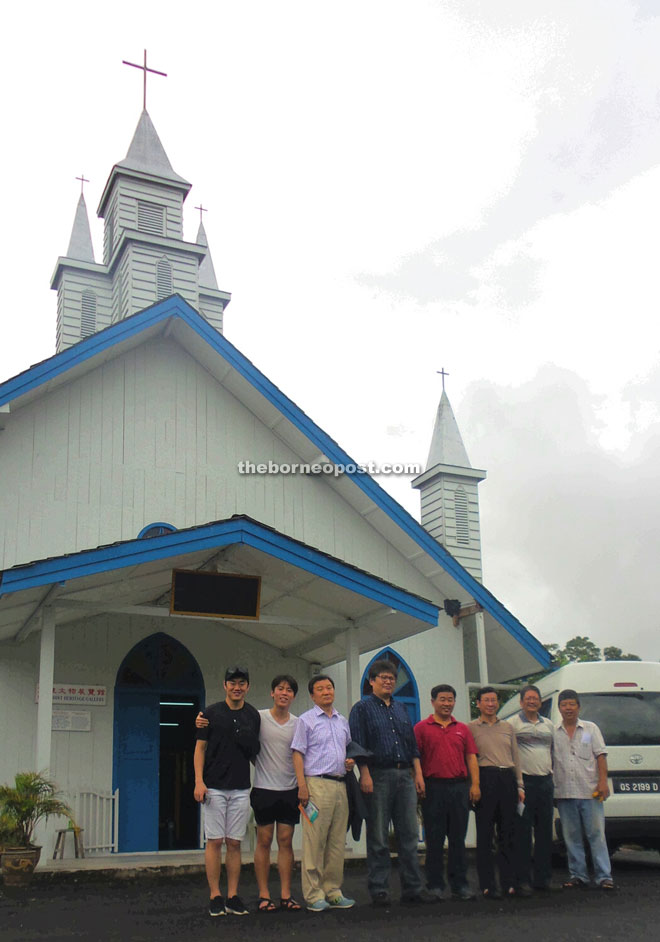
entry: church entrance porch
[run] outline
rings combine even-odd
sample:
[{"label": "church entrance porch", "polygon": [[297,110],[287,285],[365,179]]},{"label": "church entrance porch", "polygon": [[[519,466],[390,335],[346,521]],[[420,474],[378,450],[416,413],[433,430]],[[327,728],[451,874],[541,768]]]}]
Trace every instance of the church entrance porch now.
[{"label": "church entrance porch", "polygon": [[[3,571],[0,601],[0,635],[14,643],[1,648],[0,683],[11,676],[16,722],[8,725],[7,747],[0,755],[0,781],[22,766],[49,769],[69,799],[86,790],[118,796],[117,839],[97,846],[125,853],[171,853],[199,846],[198,809],[187,803],[194,790],[192,720],[200,706],[223,698],[222,676],[229,663],[247,663],[251,677],[250,702],[259,709],[270,705],[270,680],[276,673],[291,673],[300,680],[299,712],[307,708],[306,680],[323,665],[346,663],[345,695],[337,705],[343,712],[360,696],[360,654],[438,625],[438,605],[244,516],[41,561]],[[260,607],[256,618],[181,614],[170,609],[173,570],[258,576],[261,582]],[[97,688],[98,701],[81,705],[86,726],[66,729],[61,724],[76,708],[42,695],[35,704],[35,680],[43,692],[64,681]],[[52,847],[51,823],[41,842]]]}]

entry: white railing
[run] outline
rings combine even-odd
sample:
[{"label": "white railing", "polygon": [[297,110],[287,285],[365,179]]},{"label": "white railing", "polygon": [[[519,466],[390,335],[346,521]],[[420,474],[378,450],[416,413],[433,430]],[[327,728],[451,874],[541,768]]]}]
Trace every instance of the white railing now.
[{"label": "white railing", "polygon": [[76,822],[83,830],[83,844],[86,853],[117,853],[118,837],[119,788],[113,792],[81,791],[74,795],[73,804],[73,811]]}]

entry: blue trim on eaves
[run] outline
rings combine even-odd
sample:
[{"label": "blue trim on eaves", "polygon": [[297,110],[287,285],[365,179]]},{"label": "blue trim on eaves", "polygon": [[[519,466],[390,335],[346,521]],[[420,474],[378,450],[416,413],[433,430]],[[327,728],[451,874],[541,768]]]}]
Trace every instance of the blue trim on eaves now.
[{"label": "blue trim on eaves", "polygon": [[[335,464],[350,465],[355,463],[346,452],[225,338],[212,327],[181,296],[175,295],[113,325],[0,385],[0,405],[27,392],[61,373],[155,324],[172,316],[178,317],[201,337]],[[519,621],[440,544],[368,474],[349,474],[357,486],[407,535],[448,573],[487,611],[543,666],[550,666],[550,656],[541,643],[530,634]]]},{"label": "blue trim on eaves", "polygon": [[437,625],[439,609],[436,605],[355,568],[247,518],[234,518],[227,520],[179,531],[148,539],[136,539],[60,557],[55,557],[0,572],[0,585],[3,595],[47,585],[64,580],[68,581],[200,551],[212,551],[224,546],[244,544],[352,591],[418,619],[432,626]]}]

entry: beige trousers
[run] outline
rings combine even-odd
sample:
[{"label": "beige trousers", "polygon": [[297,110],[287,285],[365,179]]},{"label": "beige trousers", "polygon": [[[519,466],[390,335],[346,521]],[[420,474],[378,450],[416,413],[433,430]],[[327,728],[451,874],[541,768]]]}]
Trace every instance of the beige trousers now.
[{"label": "beige trousers", "polygon": [[310,904],[322,899],[340,895],[343,877],[345,845],[348,816],[348,805],[345,782],[316,777],[306,777],[310,798],[319,809],[319,815],[311,825],[302,815],[303,838],[302,849],[302,890],[305,901]]}]

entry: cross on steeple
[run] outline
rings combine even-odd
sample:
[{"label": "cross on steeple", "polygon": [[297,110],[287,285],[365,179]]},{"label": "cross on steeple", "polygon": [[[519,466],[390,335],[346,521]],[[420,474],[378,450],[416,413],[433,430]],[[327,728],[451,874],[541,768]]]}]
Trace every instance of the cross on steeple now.
[{"label": "cross on steeple", "polygon": [[91,182],[86,178],[84,176],[84,172],[80,177],[76,177],[75,179],[81,182],[81,195],[84,195],[84,183],[87,182]]},{"label": "cross on steeple", "polygon": [[203,212],[207,212],[208,210],[209,209],[203,207],[203,206],[200,201],[200,205],[193,208],[200,212],[200,225],[202,224],[203,218],[202,216]]},{"label": "cross on steeple", "polygon": [[442,378],[442,385],[443,393],[445,390],[445,376],[449,376],[450,374],[445,371],[443,366],[440,371],[436,371]]},{"label": "cross on steeple", "polygon": [[129,66],[134,67],[143,71],[143,110],[146,110],[147,71],[161,76],[167,77],[167,73],[166,73],[147,67],[147,52],[145,48],[144,53],[144,65],[141,65],[129,62],[126,60],[122,60],[122,64],[125,64]]}]

